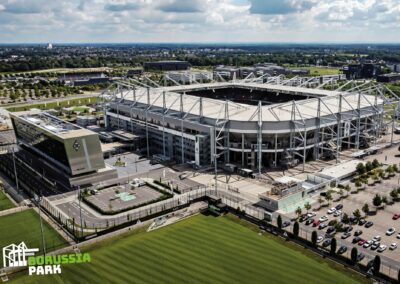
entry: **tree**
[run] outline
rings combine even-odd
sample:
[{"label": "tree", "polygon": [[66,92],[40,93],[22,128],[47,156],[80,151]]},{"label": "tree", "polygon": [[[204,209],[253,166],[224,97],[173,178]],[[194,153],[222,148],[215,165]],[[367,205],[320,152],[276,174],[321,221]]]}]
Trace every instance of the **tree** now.
[{"label": "tree", "polygon": [[381,259],[379,255],[376,255],[374,259],[373,266],[373,271],[375,275],[378,275],[380,270],[381,264]]},{"label": "tree", "polygon": [[337,246],[337,242],[335,238],[332,238],[331,242],[330,251],[331,254],[335,254]]},{"label": "tree", "polygon": [[296,221],[293,226],[293,235],[296,237],[298,237],[299,233],[299,223]]},{"label": "tree", "polygon": [[373,170],[373,166],[371,162],[369,160],[365,165],[366,171],[369,172],[372,170]]},{"label": "tree", "polygon": [[315,245],[316,247],[317,242],[318,234],[317,236],[317,231],[314,230],[311,235],[311,241],[314,247]]},{"label": "tree", "polygon": [[388,200],[387,196],[383,196],[382,199],[382,203],[387,204],[388,204]]},{"label": "tree", "polygon": [[325,197],[326,200],[329,207],[330,201],[331,199],[332,201],[332,195],[330,191],[327,191]]},{"label": "tree", "polygon": [[372,165],[374,169],[380,167],[381,165],[377,159],[375,159],[372,161]]},{"label": "tree", "polygon": [[295,211],[296,215],[297,213],[297,218],[299,218],[302,213],[302,210],[299,206]]},{"label": "tree", "polygon": [[340,197],[343,198],[344,194],[344,193],[343,189],[340,189],[339,192]]},{"label": "tree", "polygon": [[369,213],[369,205],[366,203],[365,203],[362,208],[363,213],[364,211],[364,213],[366,217]]},{"label": "tree", "polygon": [[351,259],[354,264],[358,263],[357,262],[358,250],[356,247],[353,247],[351,251]]},{"label": "tree", "polygon": [[394,172],[398,172],[398,167],[395,163],[394,165],[393,163],[392,168]]},{"label": "tree", "polygon": [[277,225],[279,229],[282,229],[282,219],[281,215],[278,215],[277,220]]},{"label": "tree", "polygon": [[364,163],[360,162],[358,165],[357,163],[356,170],[359,176],[360,175],[361,175],[365,173],[366,171],[366,169]]},{"label": "tree", "polygon": [[310,203],[308,202],[306,202],[304,206],[307,211],[308,214],[308,212],[311,208],[312,207]]},{"label": "tree", "polygon": [[344,224],[348,224],[349,222],[349,217],[347,213],[344,213],[341,219],[341,220]]},{"label": "tree", "polygon": [[357,222],[359,221],[361,217],[361,213],[359,209],[357,209],[353,212],[353,216],[356,218]]},{"label": "tree", "polygon": [[380,195],[378,194],[377,193],[373,199],[373,202],[372,202],[375,207],[377,207],[381,206],[382,202],[382,199]]},{"label": "tree", "polygon": [[324,201],[322,197],[319,197],[318,200],[320,206],[318,207],[321,208]]},{"label": "tree", "polygon": [[397,190],[393,189],[390,193],[390,195],[394,202],[395,201],[399,198],[398,197],[399,194]]}]

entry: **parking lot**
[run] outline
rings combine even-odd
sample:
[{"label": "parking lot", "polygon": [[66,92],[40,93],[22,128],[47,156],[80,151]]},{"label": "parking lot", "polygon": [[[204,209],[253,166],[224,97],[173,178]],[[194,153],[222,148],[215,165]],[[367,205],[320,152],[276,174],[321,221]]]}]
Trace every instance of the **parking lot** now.
[{"label": "parking lot", "polygon": [[[400,265],[400,247],[400,228],[400,221],[395,214],[400,214],[400,202],[385,205],[383,209],[376,210],[372,203],[372,199],[377,193],[382,196],[387,196],[389,201],[392,201],[389,194],[397,185],[400,174],[398,173],[393,177],[388,179],[384,179],[379,183],[372,186],[367,186],[366,189],[356,192],[354,184],[352,183],[351,190],[347,197],[340,200],[340,195],[337,193],[333,193],[333,199],[328,206],[326,200],[322,208],[317,201],[309,211],[310,217],[310,221],[304,220],[300,223],[300,233],[302,237],[311,240],[312,231],[317,231],[319,238],[319,244],[322,246],[325,240],[330,239],[333,235],[337,241],[337,249],[342,245],[347,246],[347,251],[343,254],[350,258],[350,252],[353,247],[357,247],[358,251],[363,253],[365,257],[362,262],[366,264],[378,254],[381,256],[382,262],[387,267],[392,267],[397,270]],[[335,232],[331,235],[327,235],[328,230],[333,230],[329,224],[333,220],[340,222],[345,212],[351,218],[356,209],[359,209],[361,213],[361,220],[365,220],[360,223],[357,221],[344,225],[345,228],[351,226],[351,230],[348,237],[344,238],[344,232]],[[370,211],[366,216],[362,210],[363,204],[368,204]],[[295,213],[284,215],[292,220],[297,217]],[[372,246],[374,237],[379,239],[374,247]],[[389,235],[387,232],[389,228],[394,228],[394,232]],[[372,222],[372,226],[366,227],[365,222]],[[292,230],[293,221],[286,229]],[[334,207],[339,206],[344,206],[339,211]],[[327,249],[330,249],[329,241],[326,241]],[[302,214],[307,213],[303,207]],[[393,250],[389,247],[394,243]],[[358,239],[355,239],[358,232]],[[364,245],[366,241],[369,245]]]}]

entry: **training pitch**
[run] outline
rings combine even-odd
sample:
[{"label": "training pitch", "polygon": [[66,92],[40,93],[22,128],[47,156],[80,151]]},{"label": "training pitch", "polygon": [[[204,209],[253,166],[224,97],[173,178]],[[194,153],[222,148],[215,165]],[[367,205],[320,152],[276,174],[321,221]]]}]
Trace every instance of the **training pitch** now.
[{"label": "training pitch", "polygon": [[6,210],[14,207],[14,205],[4,193],[0,190],[0,211]]},{"label": "training pitch", "polygon": [[[0,249],[11,244],[17,244],[24,242],[30,248],[39,248],[42,252],[42,242],[39,215],[32,209],[0,217]],[[67,243],[54,229],[43,220],[43,229],[45,237],[46,250],[49,251],[57,249],[67,245]],[[1,256],[0,261],[0,267],[3,267],[3,259]]]},{"label": "training pitch", "polygon": [[81,283],[333,283],[358,283],[367,280],[346,270],[340,266],[326,261],[301,248],[285,242],[269,234],[259,235],[258,230],[255,226],[239,221],[234,216],[216,217],[201,215],[197,215],[173,225],[146,233],[144,228],[127,235],[99,243],[83,251],[91,253],[92,262],[88,264],[65,265],[61,276],[16,276],[13,280],[19,283]]}]

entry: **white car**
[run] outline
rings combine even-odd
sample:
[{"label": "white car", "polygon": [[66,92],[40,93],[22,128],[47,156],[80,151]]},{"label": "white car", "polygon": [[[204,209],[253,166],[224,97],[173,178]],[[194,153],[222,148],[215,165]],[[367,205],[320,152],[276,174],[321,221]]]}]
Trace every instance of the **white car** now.
[{"label": "white car", "polygon": [[366,248],[370,247],[373,243],[373,241],[371,240],[369,240],[365,242],[363,246],[365,248]]},{"label": "white car", "polygon": [[317,239],[317,243],[318,243],[322,242],[324,238],[321,236],[320,235]]},{"label": "white car", "polygon": [[316,213],[312,212],[311,212],[306,215],[308,216],[306,217],[311,218],[316,216]]},{"label": "white car", "polygon": [[377,250],[378,252],[382,252],[386,250],[387,246],[385,245],[380,245],[378,249]]},{"label": "white car", "polygon": [[341,216],[342,212],[341,210],[337,210],[333,215],[334,217],[338,217]]},{"label": "white car", "polygon": [[377,242],[381,240],[381,238],[378,234],[377,236],[374,236],[372,240],[375,242]]},{"label": "white car", "polygon": [[395,250],[397,248],[397,244],[396,243],[392,243],[389,247],[390,250]]},{"label": "white car", "polygon": [[335,207],[330,208],[327,212],[327,214],[332,214],[336,212],[337,211]]},{"label": "white car", "polygon": [[390,236],[394,234],[396,232],[395,228],[392,227],[390,228],[386,231],[386,235]]},{"label": "white car", "polygon": [[397,234],[397,239],[400,239],[400,233]]},{"label": "white car", "polygon": [[324,222],[328,220],[329,219],[325,216],[323,216],[319,218],[320,223],[321,222]]}]

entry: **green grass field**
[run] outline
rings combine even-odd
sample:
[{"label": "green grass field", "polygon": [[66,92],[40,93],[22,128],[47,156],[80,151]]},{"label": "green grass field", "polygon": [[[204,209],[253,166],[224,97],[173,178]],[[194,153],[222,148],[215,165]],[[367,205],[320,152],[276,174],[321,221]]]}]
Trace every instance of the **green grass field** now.
[{"label": "green grass field", "polygon": [[61,276],[27,276],[27,271],[21,276],[11,279],[18,283],[199,283],[336,283],[358,283],[366,280],[361,277],[346,271],[343,267],[333,263],[329,263],[305,250],[267,234],[260,236],[256,227],[244,222],[237,222],[237,218],[231,215],[217,218],[211,216],[197,215],[173,225],[147,233],[142,229],[133,233],[99,243],[84,250],[91,253],[92,263],[64,265]]},{"label": "green grass field", "polygon": [[[40,226],[39,215],[34,210],[30,209],[21,212],[0,217],[0,249],[12,243],[17,244],[23,241],[30,248],[38,248],[42,249],[41,233]],[[67,242],[49,225],[44,220],[43,222],[44,232],[47,251],[57,249],[66,246]],[[0,262],[0,267],[3,267],[3,260],[1,257]]]},{"label": "green grass field", "polygon": [[0,211],[6,210],[11,208],[15,207],[14,205],[4,193],[1,189],[0,191]]},{"label": "green grass field", "polygon": [[310,75],[315,76],[329,75],[333,75],[340,74],[341,72],[339,68],[334,68],[320,67],[313,66],[309,67],[291,67],[294,69],[309,69],[310,71]]}]

